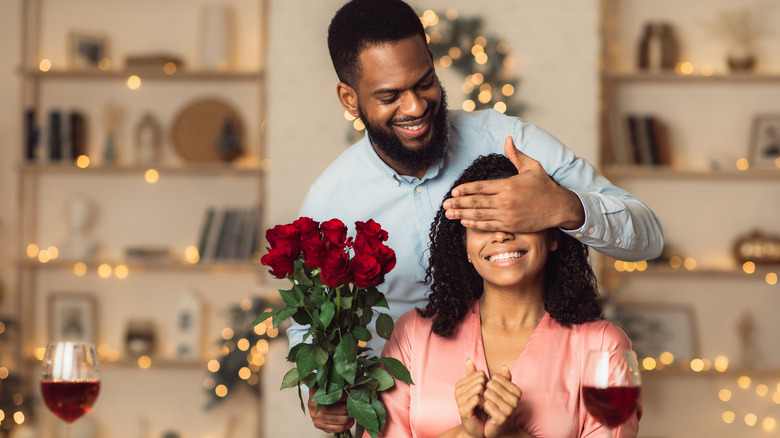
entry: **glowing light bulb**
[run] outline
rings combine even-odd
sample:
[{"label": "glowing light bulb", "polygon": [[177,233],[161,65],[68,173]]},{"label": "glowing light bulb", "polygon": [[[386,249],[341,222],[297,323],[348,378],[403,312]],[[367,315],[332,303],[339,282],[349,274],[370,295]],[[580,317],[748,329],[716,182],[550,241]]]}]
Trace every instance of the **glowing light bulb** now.
[{"label": "glowing light bulb", "polygon": [[90,165],[90,160],[88,156],[84,155],[81,155],[76,159],[76,163],[77,167],[82,168],[86,168]]},{"label": "glowing light bulb", "polygon": [[39,66],[39,70],[43,72],[49,72],[52,66],[51,60],[45,58],[40,61]]},{"label": "glowing light bulb", "polygon": [[131,75],[126,81],[127,87],[133,90],[140,88],[141,84],[141,79],[139,76],[135,75]]}]

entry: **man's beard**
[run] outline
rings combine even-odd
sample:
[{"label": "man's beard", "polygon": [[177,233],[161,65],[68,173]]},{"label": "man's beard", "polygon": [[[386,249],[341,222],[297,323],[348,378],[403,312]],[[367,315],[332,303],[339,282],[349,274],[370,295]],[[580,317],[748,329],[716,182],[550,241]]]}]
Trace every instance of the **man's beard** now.
[{"label": "man's beard", "polygon": [[[411,173],[422,170],[426,170],[429,166],[443,157],[448,146],[449,130],[447,115],[447,108],[446,93],[442,87],[441,99],[437,115],[433,118],[432,134],[430,140],[420,148],[416,149],[407,148],[389,125],[382,127],[367,118],[359,104],[358,109],[359,115],[366,127],[367,132],[372,144],[395,164],[402,169]],[[432,112],[437,108],[429,107]],[[396,120],[389,123],[399,122]]]}]

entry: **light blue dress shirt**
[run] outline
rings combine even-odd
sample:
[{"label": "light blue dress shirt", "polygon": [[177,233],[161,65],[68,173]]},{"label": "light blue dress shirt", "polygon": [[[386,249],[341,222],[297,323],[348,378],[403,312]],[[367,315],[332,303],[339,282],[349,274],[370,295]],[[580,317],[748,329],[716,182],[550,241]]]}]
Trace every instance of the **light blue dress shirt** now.
[{"label": "light blue dress shirt", "polygon": [[[533,125],[491,110],[472,112],[450,111],[450,136],[449,149],[441,162],[433,164],[422,179],[398,174],[380,159],[366,137],[349,148],[329,166],[311,187],[300,210],[300,214],[320,222],[333,218],[342,220],[354,236],[354,222],[374,219],[390,234],[387,243],[396,253],[397,264],[378,288],[386,295],[390,308],[388,313],[395,319],[410,309],[423,306],[427,287],[422,284],[427,264],[430,227],[445,195],[462,172],[479,156],[504,152],[504,139],[511,134],[517,148],[540,163],[556,182],[578,194],[587,215],[583,226],[575,230],[561,230],[601,252],[620,260],[635,261],[658,257],[663,245],[661,225],[654,213],[644,204],[600,175],[590,163],[579,157],[550,134]],[[294,324],[287,330],[291,346],[300,342],[307,328]],[[373,339],[368,345],[378,356],[384,343],[371,328]]]}]

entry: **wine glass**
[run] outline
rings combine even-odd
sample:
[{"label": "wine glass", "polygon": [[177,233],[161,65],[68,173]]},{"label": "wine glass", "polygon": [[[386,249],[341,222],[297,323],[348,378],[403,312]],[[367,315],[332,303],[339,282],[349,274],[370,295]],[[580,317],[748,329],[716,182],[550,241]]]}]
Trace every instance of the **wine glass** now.
[{"label": "wine glass", "polygon": [[90,411],[98,395],[100,386],[99,373],[99,365],[95,345],[89,342],[80,342],[65,341],[49,343],[44,354],[41,382],[41,392],[46,405],[55,415],[67,423],[68,438],[72,438],[72,423],[83,415]]},{"label": "wine glass", "polygon": [[613,429],[628,420],[635,412],[638,405],[641,389],[641,379],[635,353],[631,350],[600,350],[589,351],[586,357],[582,388],[582,395],[586,410],[609,430],[609,437],[613,436]]}]

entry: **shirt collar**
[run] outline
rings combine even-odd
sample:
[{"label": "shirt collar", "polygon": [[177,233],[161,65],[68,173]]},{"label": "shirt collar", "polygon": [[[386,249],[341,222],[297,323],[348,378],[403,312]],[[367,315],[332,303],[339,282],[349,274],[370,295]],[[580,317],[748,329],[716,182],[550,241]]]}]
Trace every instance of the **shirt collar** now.
[{"label": "shirt collar", "polygon": [[407,175],[402,175],[398,173],[384,162],[376,152],[372,145],[367,133],[360,141],[361,145],[366,151],[381,172],[386,174],[390,177],[397,181],[400,186],[401,183],[415,185],[437,177],[443,168],[446,157],[449,153],[449,148],[445,153],[445,158],[437,160],[427,169],[426,173],[421,180],[415,177]]}]

